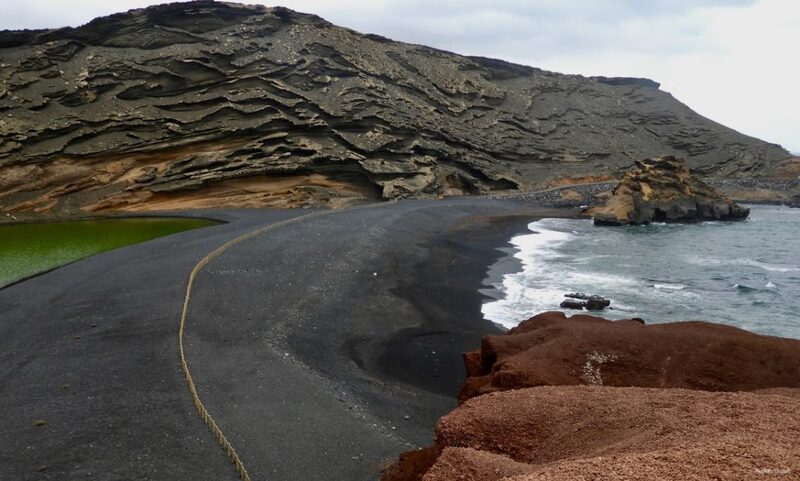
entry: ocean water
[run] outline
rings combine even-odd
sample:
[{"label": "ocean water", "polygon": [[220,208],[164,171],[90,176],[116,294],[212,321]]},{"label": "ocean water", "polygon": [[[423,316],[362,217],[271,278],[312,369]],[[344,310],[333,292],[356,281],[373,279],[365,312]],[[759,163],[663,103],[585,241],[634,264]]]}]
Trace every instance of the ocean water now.
[{"label": "ocean water", "polygon": [[[650,323],[684,320],[704,320],[724,323],[764,334],[800,338],[800,210],[779,206],[752,206],[749,219],[742,222],[709,222],[697,224],[655,224],[627,227],[596,227],[587,219],[545,219],[529,224],[530,234],[517,235],[509,243],[515,248],[509,253],[521,263],[521,271],[503,275],[500,280],[487,280],[484,292],[495,299],[483,304],[484,318],[509,328],[537,313],[549,310],[577,311],[558,308],[566,293],[577,292],[600,295],[611,300],[611,308],[599,315],[613,319],[639,317]],[[507,259],[497,262],[508,264]]]}]

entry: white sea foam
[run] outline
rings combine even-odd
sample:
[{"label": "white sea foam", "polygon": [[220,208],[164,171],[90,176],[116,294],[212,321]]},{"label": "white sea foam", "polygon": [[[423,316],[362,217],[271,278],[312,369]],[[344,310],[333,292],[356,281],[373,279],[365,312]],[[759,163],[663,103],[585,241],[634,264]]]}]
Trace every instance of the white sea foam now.
[{"label": "white sea foam", "polygon": [[791,272],[800,271],[800,268],[773,264],[750,259],[742,259],[737,261],[742,265],[757,267],[767,271],[776,272]]},{"label": "white sea foam", "polygon": [[[602,316],[612,319],[640,317],[652,323],[697,317],[749,327],[764,333],[800,338],[800,326],[796,318],[800,288],[800,259],[797,255],[796,239],[800,237],[800,223],[787,222],[773,207],[756,207],[750,222],[708,227],[704,225],[646,226],[628,229],[598,229],[587,220],[565,219],[547,219],[529,224],[531,233],[517,236],[511,241],[515,248],[510,254],[523,265],[519,272],[499,276],[494,274],[487,277],[495,290],[490,301],[483,305],[484,317],[508,327],[516,326],[520,321],[543,311],[558,310],[576,313],[559,307],[566,293],[573,292],[601,295],[611,300],[611,309],[603,311]],[[509,257],[498,262],[498,271],[507,272]],[[767,319],[771,321],[754,323],[753,319]],[[776,296],[785,296],[781,302],[775,303]]]},{"label": "white sea foam", "polygon": [[568,283],[580,285],[593,285],[599,288],[619,288],[639,286],[641,282],[637,279],[617,275],[594,272],[571,272],[567,274]]},{"label": "white sea foam", "polygon": [[633,313],[637,312],[637,309],[633,306],[621,303],[612,299],[612,310],[617,311],[619,311],[629,313]]},{"label": "white sea foam", "polygon": [[557,308],[563,297],[565,290],[553,284],[555,276],[552,263],[563,255],[558,251],[558,247],[574,238],[575,234],[556,229],[564,226],[561,219],[544,219],[533,223],[528,226],[533,233],[513,237],[510,243],[518,248],[513,256],[521,261],[523,268],[522,272],[504,275],[502,282],[494,286],[504,294],[504,298],[484,304],[481,308],[485,318],[507,327],[514,327],[527,315],[532,315],[542,311]]},{"label": "white sea foam", "polygon": [[[507,274],[494,287],[503,294],[502,298],[483,304],[482,309],[485,318],[509,328],[515,326],[522,320],[537,313],[550,310],[561,310],[560,305],[566,293],[580,291],[601,294],[608,292],[635,293],[642,289],[642,280],[594,270],[585,271],[586,260],[578,256],[567,256],[561,251],[571,240],[595,241],[586,238],[592,231],[581,230],[585,221],[561,219],[544,219],[528,225],[532,233],[513,237],[510,243],[518,249],[513,255],[522,262],[522,272]],[[633,307],[620,305],[615,310],[619,312],[617,316],[611,311],[607,313],[609,317],[618,317],[627,313],[635,312]],[[596,262],[602,258],[614,258],[610,255],[592,254],[586,257]]]},{"label": "white sea foam", "polygon": [[556,231],[548,229],[541,225],[542,221],[530,223],[529,228],[535,233],[516,236],[510,242],[520,250],[515,256],[522,261],[524,265],[529,264],[535,259],[541,257],[553,257],[559,254],[553,250],[574,236],[565,232]]},{"label": "white sea foam", "polygon": [[795,272],[800,271],[800,268],[791,266],[779,265],[755,260],[747,258],[729,259],[703,258],[691,256],[686,259],[695,265],[706,266],[734,266],[734,265],[755,267],[772,272]]},{"label": "white sea foam", "polygon": [[796,272],[800,271],[800,268],[794,267],[789,267],[779,266],[762,263],[758,263],[757,266],[765,270],[773,272],[779,272],[783,273],[788,272]]}]

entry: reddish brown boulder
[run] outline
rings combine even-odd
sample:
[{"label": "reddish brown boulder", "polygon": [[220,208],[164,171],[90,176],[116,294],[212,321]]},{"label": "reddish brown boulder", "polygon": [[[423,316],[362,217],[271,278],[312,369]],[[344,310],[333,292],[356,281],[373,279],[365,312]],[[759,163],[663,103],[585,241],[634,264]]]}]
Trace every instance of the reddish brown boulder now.
[{"label": "reddish brown boulder", "polygon": [[618,388],[594,386],[545,387],[491,393],[471,400],[440,420],[437,429],[437,448],[443,454],[421,479],[428,481],[470,480],[477,481],[508,480],[648,480],[663,479],[704,480],[708,479],[751,480],[768,473],[785,475],[782,479],[798,479],[800,475],[800,406],[795,395],[709,392],[674,389]]},{"label": "reddish brown boulder", "polygon": [[439,449],[435,446],[431,446],[422,449],[401,453],[398,460],[384,469],[381,479],[388,481],[419,481],[437,460],[439,456]]},{"label": "reddish brown boulder", "polygon": [[699,321],[646,325],[639,319],[612,321],[589,315],[566,316],[560,312],[545,312],[526,321],[502,336],[485,336],[480,349],[463,355],[468,376],[461,393],[461,406],[438,422],[435,447],[405,454],[392,470],[387,471],[383,481],[424,481],[647,480],[662,479],[701,480],[711,479],[744,480],[766,478],[800,480],[800,341],[759,335],[731,327]]},{"label": "reddish brown boulder", "polygon": [[800,341],[759,335],[729,326],[699,321],[692,321],[647,325],[636,319],[613,321],[590,315],[574,315],[568,318],[562,312],[547,312],[533,317],[503,335],[483,337],[480,350],[464,354],[468,377],[459,394],[460,401],[489,392],[545,385],[597,385],[682,388],[715,391],[749,391],[778,387],[800,387]]},{"label": "reddish brown boulder", "polygon": [[437,480],[441,479],[458,480],[492,480],[532,472],[531,465],[515,461],[507,455],[494,453],[469,447],[445,447],[433,466],[418,479],[425,480]]}]

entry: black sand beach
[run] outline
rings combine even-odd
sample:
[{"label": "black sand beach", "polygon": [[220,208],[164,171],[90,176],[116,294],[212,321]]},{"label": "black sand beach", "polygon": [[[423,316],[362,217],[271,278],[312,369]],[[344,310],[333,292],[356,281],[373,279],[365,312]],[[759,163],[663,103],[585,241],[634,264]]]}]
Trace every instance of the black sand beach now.
[{"label": "black sand beach", "polygon": [[[338,212],[288,225],[237,245],[205,268],[198,278],[187,321],[187,357],[203,401],[236,448],[254,479],[376,479],[383,464],[409,448],[430,444],[436,419],[456,406],[455,394],[462,377],[461,353],[476,346],[480,336],[497,328],[480,317],[481,280],[509,237],[537,217],[575,214],[512,200],[460,199],[443,201],[409,201]],[[195,413],[177,363],[177,324],[187,275],[199,258],[227,240],[275,221],[304,214],[309,211],[232,210],[192,212],[230,222],[100,254],[0,291],[0,409],[4,414],[0,434],[2,479],[237,479],[236,473]]]},{"label": "black sand beach", "polygon": [[[411,303],[419,314],[422,324],[395,332],[381,347],[380,355],[370,364],[378,367],[381,372],[401,380],[446,396],[451,396],[458,391],[464,379],[462,353],[474,349],[483,335],[502,332],[502,328],[483,319],[481,306],[485,299],[477,292],[487,275],[487,268],[506,253],[499,251],[514,234],[527,232],[527,225],[537,217],[549,217],[570,215],[567,210],[538,211],[532,215],[469,216],[449,229],[433,236],[424,246],[426,250],[423,258],[400,276],[401,284],[392,291],[399,297]],[[509,268],[518,267],[513,263],[509,263]]]}]

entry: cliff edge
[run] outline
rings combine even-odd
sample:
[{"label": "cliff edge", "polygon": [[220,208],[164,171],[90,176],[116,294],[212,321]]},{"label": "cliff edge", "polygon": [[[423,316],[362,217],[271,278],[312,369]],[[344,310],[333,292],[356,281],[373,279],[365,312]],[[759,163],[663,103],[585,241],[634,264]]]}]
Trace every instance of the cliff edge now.
[{"label": "cliff edge", "polygon": [[405,454],[384,473],[383,481],[433,481],[458,479],[471,481],[708,479],[750,480],[766,475],[798,476],[800,465],[794,441],[800,433],[800,341],[754,334],[737,328],[697,321],[647,325],[640,319],[612,321],[589,315],[566,316],[559,311],[536,315],[505,334],[484,337],[480,350],[464,354],[467,376],[459,398],[460,406],[437,423],[435,446]]}]

